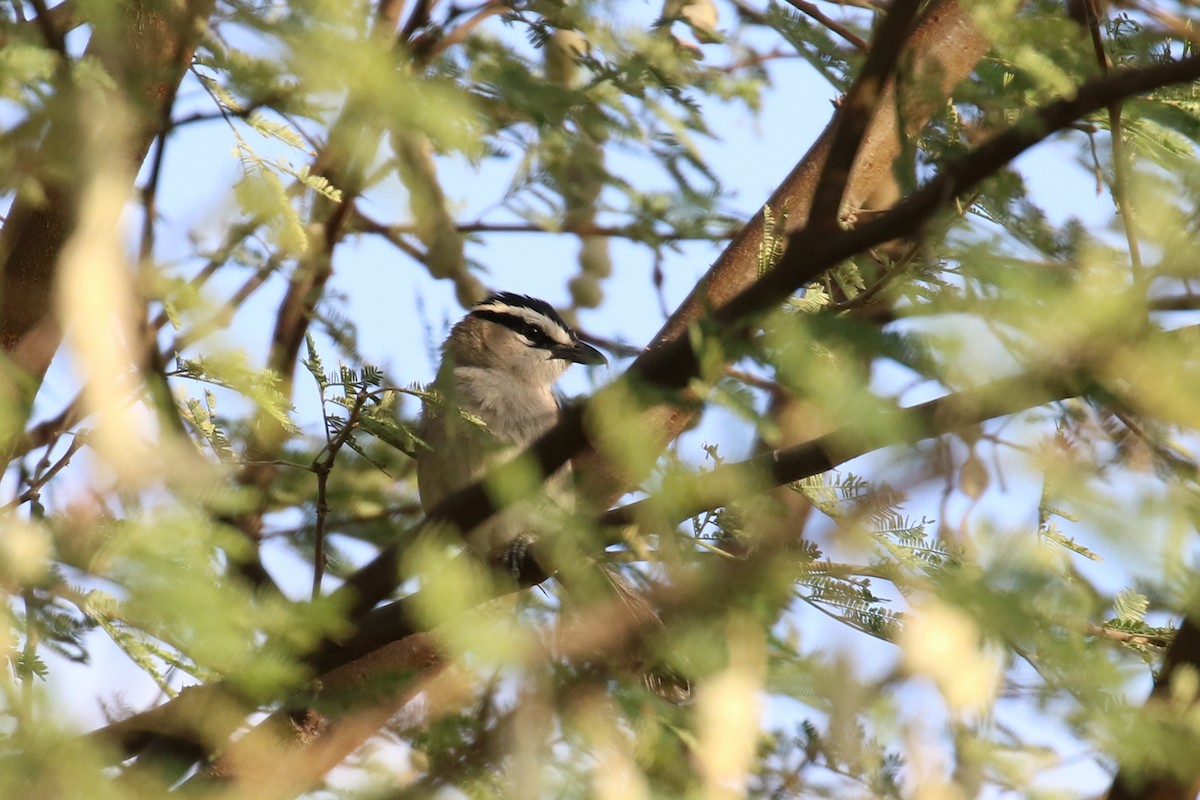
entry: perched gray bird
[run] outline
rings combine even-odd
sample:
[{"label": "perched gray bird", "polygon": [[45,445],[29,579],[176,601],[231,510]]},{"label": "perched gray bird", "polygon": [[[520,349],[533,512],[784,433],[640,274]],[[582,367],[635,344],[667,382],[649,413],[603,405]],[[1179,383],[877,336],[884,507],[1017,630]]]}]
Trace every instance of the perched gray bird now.
[{"label": "perched gray bird", "polygon": [[[477,481],[499,464],[511,458],[556,423],[560,409],[552,387],[571,363],[598,365],[607,361],[599,351],[580,340],[548,303],[523,295],[501,292],[472,307],[466,317],[454,326],[443,347],[443,360],[433,385],[441,399],[438,405],[425,403],[419,433],[430,449],[422,453],[417,465],[418,485],[422,507],[428,512],[446,496]],[[486,559],[498,557],[520,537],[528,535],[529,508],[512,508],[500,513],[471,533],[468,543],[475,553]],[[554,501],[570,502],[569,467],[565,467],[547,481],[547,495]]]},{"label": "perched gray bird", "polygon": [[[443,346],[443,359],[433,386],[440,401],[424,405],[418,433],[428,446],[418,458],[417,473],[421,504],[427,512],[452,493],[482,479],[491,469],[515,456],[557,422],[561,410],[552,386],[572,363],[595,365],[607,363],[603,354],[581,340],[546,301],[504,291],[476,304],[452,329]],[[503,557],[515,564],[536,532],[537,506],[527,503],[505,509],[471,532],[466,542],[473,553],[486,560]],[[669,672],[654,669],[644,673],[646,685],[672,703],[684,700],[691,689],[685,680]],[[605,571],[614,589],[635,614],[661,626],[657,613],[618,575]],[[572,500],[569,464],[545,481],[547,500],[568,508]]]}]

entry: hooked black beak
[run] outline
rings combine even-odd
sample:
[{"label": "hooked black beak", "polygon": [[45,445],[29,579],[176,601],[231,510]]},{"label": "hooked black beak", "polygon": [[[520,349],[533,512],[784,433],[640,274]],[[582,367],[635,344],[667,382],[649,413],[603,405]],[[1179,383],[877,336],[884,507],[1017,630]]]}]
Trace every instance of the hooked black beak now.
[{"label": "hooked black beak", "polygon": [[608,363],[606,358],[600,351],[588,344],[580,341],[576,341],[570,345],[559,345],[554,348],[555,357],[585,365],[600,365]]}]

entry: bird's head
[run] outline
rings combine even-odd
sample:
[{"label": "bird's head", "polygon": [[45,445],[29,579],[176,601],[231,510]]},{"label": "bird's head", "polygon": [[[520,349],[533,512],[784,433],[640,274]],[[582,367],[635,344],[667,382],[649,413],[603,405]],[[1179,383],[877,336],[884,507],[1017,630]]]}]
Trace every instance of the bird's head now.
[{"label": "bird's head", "polygon": [[594,365],[607,363],[606,358],[595,348],[582,341],[548,303],[525,295],[506,292],[493,295],[472,307],[465,318],[455,326],[445,346],[446,354],[455,366],[488,369],[507,373],[523,380],[548,385],[553,383],[571,363]]}]

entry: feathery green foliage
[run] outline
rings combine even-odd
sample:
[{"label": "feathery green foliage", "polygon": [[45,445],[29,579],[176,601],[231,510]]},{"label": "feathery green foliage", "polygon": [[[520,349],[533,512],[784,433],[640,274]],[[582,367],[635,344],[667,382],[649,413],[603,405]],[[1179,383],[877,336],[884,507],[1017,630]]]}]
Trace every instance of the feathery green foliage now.
[{"label": "feathery green foliage", "polygon": [[[1198,496],[1195,256],[1200,228],[1200,84],[1180,77],[1198,20],[1191,6],[1115,6],[1081,22],[1082,2],[923,3],[915,42],[887,72],[896,92],[860,83],[902,3],[668,1],[660,8],[586,2],[121,2],[14,3],[0,10],[0,196],[0,443],[8,458],[0,490],[0,626],[0,797],[193,797],[1094,797],[1115,780],[1125,797],[1182,797],[1199,777],[1196,539]],[[452,402],[425,386],[446,322],[494,289],[534,290],[613,356],[614,368],[554,447],[581,433],[598,458],[575,452],[576,502],[536,501],[537,542],[518,563],[479,564],[450,520],[427,525],[416,487],[421,405]],[[997,137],[1047,133],[1030,121],[1036,108],[1093,97],[1082,85],[1157,68],[1180,70],[1147,89],[1111,95],[1015,160],[987,147]],[[850,167],[846,116],[786,180],[818,123],[875,96],[880,106]],[[486,486],[491,504],[539,492],[540,476],[529,459]],[[837,188],[819,237],[804,226],[825,167]],[[625,376],[625,361],[688,293],[666,329],[687,346],[656,342]],[[690,681],[691,700],[674,706],[651,686],[665,677]],[[598,564],[623,576],[657,617],[622,599]],[[950,175],[928,214],[904,200]],[[744,144],[751,133],[778,142],[785,126],[786,154]],[[721,307],[736,296],[757,310],[734,319]],[[892,221],[867,247],[841,245]]]}]

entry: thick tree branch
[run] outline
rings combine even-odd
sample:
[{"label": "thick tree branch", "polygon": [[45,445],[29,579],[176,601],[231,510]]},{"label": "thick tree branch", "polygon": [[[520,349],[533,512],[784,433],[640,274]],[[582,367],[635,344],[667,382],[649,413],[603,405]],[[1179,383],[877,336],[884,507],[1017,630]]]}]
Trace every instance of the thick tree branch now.
[{"label": "thick tree branch", "polygon": [[[748,491],[762,491],[832,469],[848,460],[887,446],[913,443],[1085,393],[1092,387],[1087,377],[1060,370],[1049,374],[1021,374],[914,406],[885,413],[881,418],[852,424],[810,442],[761,455],[698,477],[685,496],[677,497],[671,506],[653,508],[653,518],[673,523],[746,497]],[[374,676],[411,668],[410,649],[400,646],[407,637],[420,633],[409,612],[415,599],[411,597],[373,609],[362,618],[353,637],[339,642],[327,642],[307,659],[322,684],[334,673],[344,680],[369,684]],[[122,758],[135,754],[150,742],[168,736],[177,756],[197,759],[207,752],[203,743],[217,735],[211,726],[201,728],[199,708],[226,708],[235,702],[228,689],[217,685],[191,688],[167,704],[95,731],[89,737],[115,750]],[[641,501],[601,515],[602,523],[619,527],[637,522],[654,502]],[[529,587],[550,577],[533,551],[520,563],[520,583]],[[1170,338],[1191,336],[1196,330],[1184,328],[1162,334]],[[617,534],[596,544],[601,547],[623,540]],[[497,573],[508,575],[511,564],[496,564]],[[862,430],[886,431],[874,438],[863,437]],[[400,535],[407,541],[417,534],[414,529]],[[399,548],[390,550],[393,570]],[[548,542],[537,546],[542,553],[554,545]]]},{"label": "thick tree branch", "polygon": [[[1124,768],[1118,773],[1108,795],[1108,800],[1194,800],[1200,790],[1200,764],[1193,753],[1182,753],[1174,765],[1173,774],[1139,772],[1136,776]],[[1167,651],[1163,664],[1146,705],[1166,709],[1173,705],[1178,708],[1178,701],[1172,701],[1171,682],[1182,670],[1195,668],[1200,662],[1200,630],[1192,614],[1184,618]],[[1180,725],[1185,725],[1182,711],[1176,711]]]},{"label": "thick tree branch", "polygon": [[[956,85],[968,77],[988,47],[988,41],[955,0],[936,0],[928,5],[900,57],[910,68],[911,78],[925,88],[919,93],[905,93],[910,96],[902,111],[912,133],[921,127],[941,109]],[[746,224],[654,338],[650,351],[683,337],[690,326],[752,284],[757,279],[758,255],[764,231],[764,214],[760,211]],[[882,181],[890,179],[894,161],[901,152],[901,136],[895,111],[894,83],[889,83],[876,105],[881,111],[870,120],[841,201],[850,210],[859,208]],[[836,117],[766,202],[777,218],[785,214],[792,229],[802,226],[808,217],[815,189],[837,135]],[[608,505],[625,490],[628,480],[595,452],[588,451],[575,459],[574,465],[596,506]],[[693,402],[661,402],[642,412],[640,424],[663,448],[691,422],[698,406]],[[651,356],[648,352],[635,366]]]},{"label": "thick tree branch", "polygon": [[[1049,376],[1026,373],[887,413],[876,419],[857,422],[805,443],[772,451],[701,474],[683,486],[669,502],[656,498],[638,501],[600,514],[600,523],[613,529],[611,537],[595,543],[602,548],[624,542],[620,527],[636,524],[649,513],[651,518],[673,524],[742,499],[756,491],[764,491],[828,471],[852,459],[891,445],[914,443],[979,424],[990,419],[1036,408],[1051,402],[1083,394],[1086,381],[1059,373]],[[352,639],[328,645],[313,661],[319,672],[331,670],[399,638],[416,632],[406,611],[411,599],[388,604],[367,613]],[[555,549],[553,539],[536,543],[519,565],[520,584],[527,588],[551,578],[546,554]],[[867,439],[861,431],[887,431],[887,435]],[[507,573],[512,565],[496,564],[498,570]],[[402,537],[408,539],[415,535],[412,531]]]},{"label": "thick tree branch", "polygon": [[[710,310],[729,301],[757,278],[758,252],[765,226],[761,210],[737,235],[702,280],[657,335],[648,350],[634,362],[629,371],[639,379],[647,374],[647,365],[657,358],[660,363],[679,356],[689,327]],[[944,95],[969,74],[988,44],[955,1],[939,0],[930,5],[905,48],[914,76],[931,82]],[[535,453],[543,469],[552,462],[560,466],[571,458],[596,505],[605,505],[625,488],[626,481],[592,451],[580,454],[590,443],[584,430],[582,413],[577,409],[564,414],[563,421],[538,442]],[[893,113],[876,114],[867,131],[845,198],[848,204],[858,205],[888,173],[901,147]],[[774,211],[786,210],[791,222],[803,222],[808,213],[815,188],[834,143],[837,123],[833,122],[767,202]],[[362,613],[387,596],[397,582],[395,555],[391,547],[349,579],[344,591],[356,598],[355,609]],[[451,521],[468,531],[494,512],[481,484],[454,494],[454,503],[446,502],[430,516]],[[644,411],[638,425],[657,436],[663,446],[682,431],[695,412],[693,403],[664,402]],[[914,124],[924,123],[938,105],[927,100],[925,105],[910,108]],[[886,109],[892,105],[893,86],[889,85],[877,106]],[[463,518],[444,515],[455,509]],[[690,352],[684,361],[695,366]]]},{"label": "thick tree branch", "polygon": [[[939,177],[891,211],[858,228],[818,238],[805,229],[794,236],[779,267],[745,291],[733,291],[734,277],[723,288],[733,300],[720,304],[711,317],[733,339],[750,329],[752,315],[772,307],[820,272],[868,246],[914,232],[953,197],[992,174],[1019,153],[1082,115],[1104,107],[1108,102],[1173,82],[1191,79],[1200,75],[1200,61],[1193,59],[1122,73],[1083,87],[1076,98],[1051,104],[1012,130],[997,137],[971,155],[945,168]],[[663,389],[678,390],[697,374],[697,362],[686,337],[677,334],[686,330],[686,321],[675,334],[634,364],[630,377]],[[541,440],[533,450],[545,470],[550,473],[589,441],[582,410],[568,411],[564,423]],[[358,591],[357,606],[365,611],[396,587],[396,551],[391,549],[349,581],[348,591]],[[493,507],[480,485],[456,494],[429,516],[454,522],[466,531],[490,514]],[[798,464],[821,472],[823,461],[805,462],[797,455]],[[694,320],[705,309],[698,299],[692,310]],[[831,459],[828,452],[804,457]],[[135,722],[124,729],[137,735]]]},{"label": "thick tree branch", "polygon": [[[866,248],[913,234],[950,200],[1001,169],[1020,153],[1081,117],[1105,108],[1113,100],[1200,77],[1200,55],[1187,59],[1124,72],[1083,85],[1075,98],[1050,103],[968,155],[945,166],[937,178],[881,216],[858,227],[833,234],[803,230],[792,236],[778,267],[711,314],[713,331],[723,331],[727,341],[734,341],[751,330],[754,317],[771,308],[829,268]],[[624,385],[648,386],[669,392],[681,390],[699,375],[699,364],[688,337],[682,336],[651,350],[632,364],[623,380]],[[586,423],[587,408],[606,401],[611,389],[602,391],[584,407],[566,409],[559,424],[539,439],[527,452],[545,474],[552,474],[586,447],[596,444]],[[463,531],[470,531],[497,511],[482,481],[453,494],[429,513],[429,519],[452,523]],[[391,592],[397,581],[395,552],[390,548],[350,578],[343,590],[357,597],[356,608],[364,612]],[[517,464],[499,468],[490,480],[521,469]]]},{"label": "thick tree branch", "polygon": [[[975,423],[987,418],[1020,410],[1024,402],[1038,404],[1081,390],[1083,386],[1057,376],[1041,383],[1040,376],[1022,375],[891,414],[879,429],[887,428],[889,435],[908,423],[901,438],[914,440]],[[725,560],[705,572],[655,593],[656,606],[668,610],[686,610],[692,621],[725,611],[730,600],[751,587],[761,587],[771,570],[776,580],[779,561],[789,557],[790,537],[767,536],[747,558]],[[562,622],[554,653],[545,655],[557,660],[593,662],[597,651],[610,655],[632,645],[639,633],[638,623],[620,609],[603,606],[588,609],[586,616]],[[811,445],[815,458],[801,452],[779,453],[706,476],[713,487],[739,481],[742,472],[758,477],[771,472],[771,480],[789,480],[824,470],[836,458],[852,457],[862,448],[871,449],[860,433],[863,426],[853,425],[843,430],[844,443],[825,437]],[[320,684],[349,692],[353,696],[391,676],[407,675],[413,664],[405,642],[427,642],[430,634],[420,633],[399,641],[381,642],[369,654],[334,669]],[[285,774],[288,781],[315,781],[337,761],[321,758],[322,746],[293,737],[291,744],[274,739],[284,753],[261,760],[271,765],[284,758],[294,766]],[[332,724],[344,732],[329,744],[338,752],[348,752],[376,733],[370,726],[353,724],[364,717],[381,720],[380,708],[367,704],[348,714],[348,726],[335,717]],[[417,676],[414,686],[405,682],[402,696],[409,697],[439,679],[446,661],[436,658],[428,676]],[[795,560],[796,572],[838,572],[842,565],[808,564]],[[404,616],[393,618],[392,633],[412,623]],[[243,748],[239,741],[232,752],[261,752],[253,747]],[[304,752],[314,752],[314,759],[303,758]],[[508,565],[497,565],[497,570],[507,572]],[[686,513],[675,507],[671,514]],[[929,429],[917,427],[928,422]]]},{"label": "thick tree branch", "polygon": [[888,110],[880,104],[886,99],[894,100],[895,94],[885,90],[895,80],[897,63],[919,6],[918,0],[898,0],[892,6],[882,23],[861,71],[847,95],[843,98],[834,121],[833,143],[813,193],[812,207],[807,224],[812,229],[837,230],[842,197],[850,185],[851,171],[872,121]]},{"label": "thick tree branch", "polygon": [[[994,417],[1024,410],[1077,393],[1080,387],[1059,377],[1047,382],[1030,375],[1023,375],[891,413],[895,436],[887,440],[865,440],[857,432],[863,429],[882,430],[882,424],[855,424],[803,445],[772,452],[741,463],[728,465],[698,478],[693,488],[670,509],[658,509],[675,522],[744,497],[744,493],[730,494],[730,483],[740,486],[756,485],[764,489],[820,473],[879,447],[935,436]],[[90,735],[125,755],[133,755],[158,735],[167,735],[177,742],[177,754],[184,752],[197,759],[204,754],[198,732],[200,708],[234,702],[219,685],[189,689],[170,703],[110,725]],[[375,669],[396,668],[382,649],[417,632],[408,613],[412,598],[377,608],[364,617],[354,638],[338,643],[327,643],[323,650],[312,655],[310,662],[322,679],[337,670],[357,670],[365,675]],[[605,513],[601,521],[614,526],[632,524],[649,504],[643,501]],[[521,564],[521,582],[527,586],[548,578],[533,552]],[[190,747],[188,730],[196,730]],[[416,531],[403,533],[403,538],[412,538]]]},{"label": "thick tree branch", "polygon": [[[745,461],[723,465],[696,477],[683,497],[675,498],[666,508],[661,498],[644,499],[602,514],[601,521],[608,525],[634,525],[646,509],[655,508],[655,516],[677,522],[739,500],[748,486],[773,488],[826,472],[854,458],[890,446],[913,443],[970,427],[994,418],[1029,410],[1055,401],[1084,394],[1088,384],[1084,378],[1058,374],[1050,376],[1026,373],[887,413],[868,423],[853,423],[806,443],[764,453]],[[865,436],[863,430],[875,431],[877,436]]]},{"label": "thick tree branch", "polygon": [[[79,163],[77,143],[78,126],[75,92],[69,83],[61,82],[56,100],[66,111],[50,129],[39,148],[56,164],[71,165],[66,178],[59,174],[43,176],[42,192],[19,193],[0,233],[0,345],[9,361],[0,397],[12,404],[10,429],[1,433],[0,449],[7,455],[28,416],[40,382],[61,341],[62,331],[52,304],[59,255],[73,230],[85,166]],[[119,151],[131,180],[159,131],[163,109],[185,73],[204,24],[216,0],[189,0],[168,11],[160,3],[138,2],[128,4],[118,31],[96,29],[86,55],[97,58],[124,93],[117,104],[134,113],[132,132]],[[48,10],[44,21],[61,33],[67,20],[59,20],[58,7]]]}]

